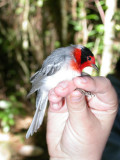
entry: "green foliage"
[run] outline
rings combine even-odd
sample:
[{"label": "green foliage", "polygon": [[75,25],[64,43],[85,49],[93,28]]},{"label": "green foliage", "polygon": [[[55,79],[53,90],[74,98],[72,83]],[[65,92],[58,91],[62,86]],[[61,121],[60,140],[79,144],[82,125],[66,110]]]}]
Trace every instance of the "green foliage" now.
[{"label": "green foliage", "polygon": [[115,29],[115,37],[119,39],[120,39],[120,22],[119,24],[120,20],[120,9],[118,9],[115,13],[113,17],[113,19],[115,22],[114,31]]},{"label": "green foliage", "polygon": [[73,30],[76,31],[81,31],[82,29],[82,27],[78,21],[70,20],[69,24],[73,25]]},{"label": "green foliage", "polygon": [[59,41],[55,41],[55,48],[59,48],[61,45]]},{"label": "green foliage", "polygon": [[23,8],[19,7],[20,8],[17,8],[15,12],[17,14],[15,15],[19,15],[23,12]]},{"label": "green foliage", "polygon": [[105,0],[100,0],[100,5],[101,3],[102,8],[104,11],[104,13],[107,9],[106,2]]},{"label": "green foliage", "polygon": [[[90,39],[94,39],[95,37],[99,39],[100,40],[98,48],[98,53],[101,54],[103,50],[103,46],[104,48],[103,43],[104,29],[104,25],[102,24],[99,24],[95,25],[93,29],[89,32],[89,37]],[[93,48],[95,44],[94,41],[92,42],[88,42],[87,47],[88,45],[88,48],[92,49]]]},{"label": "green foliage", "polygon": [[89,14],[89,16],[88,14],[86,18],[89,20],[94,20],[98,21],[99,20],[99,16],[95,14]]},{"label": "green foliage", "polygon": [[120,20],[120,9],[118,9],[115,13],[113,17],[113,21],[114,19],[118,25],[119,22]]},{"label": "green foliage", "polygon": [[18,115],[25,115],[25,112],[22,107],[22,103],[18,101],[17,101],[16,97],[12,95],[12,96],[9,97],[9,101],[5,100],[0,100],[0,115],[1,125],[4,132],[8,132],[10,131],[10,127],[15,125],[15,116]]},{"label": "green foliage", "polygon": [[86,44],[86,48],[87,46],[90,50],[91,49],[94,47],[94,42],[89,42]]},{"label": "green foliage", "polygon": [[[96,42],[99,41],[99,44],[97,44],[97,48],[98,54],[101,54],[103,50],[104,46],[103,44],[104,28],[104,24],[102,24],[102,23],[99,12],[96,12],[96,11],[89,8],[89,2],[87,1],[79,1],[77,6],[76,13],[77,16],[75,20],[74,21],[70,15],[69,18],[69,24],[72,25],[74,32],[79,35],[79,37],[80,41],[76,42],[78,43],[82,42],[83,38],[84,37],[81,37],[86,29],[87,27],[87,29],[86,33],[88,34],[88,38],[86,46],[92,50],[96,46]],[[100,1],[100,3],[104,11],[106,10],[106,8],[105,1],[101,0]],[[95,3],[91,3],[90,5],[94,8],[95,7]],[[84,26],[86,22],[87,26]],[[87,12],[85,13],[83,15],[83,12]],[[88,7],[88,8],[86,7],[87,5]],[[90,28],[92,29],[89,29]]]}]

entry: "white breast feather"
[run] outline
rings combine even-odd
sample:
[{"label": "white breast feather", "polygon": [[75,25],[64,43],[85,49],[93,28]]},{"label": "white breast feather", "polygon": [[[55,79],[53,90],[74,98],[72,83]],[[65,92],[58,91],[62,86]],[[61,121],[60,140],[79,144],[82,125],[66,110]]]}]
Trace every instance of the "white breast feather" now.
[{"label": "white breast feather", "polygon": [[65,65],[57,72],[53,75],[52,76],[48,76],[45,80],[45,86],[44,86],[46,90],[49,90],[57,86],[57,84],[61,82],[61,81],[68,80],[69,81],[76,77],[82,75],[80,73],[74,70],[70,67],[71,66],[67,64]]}]

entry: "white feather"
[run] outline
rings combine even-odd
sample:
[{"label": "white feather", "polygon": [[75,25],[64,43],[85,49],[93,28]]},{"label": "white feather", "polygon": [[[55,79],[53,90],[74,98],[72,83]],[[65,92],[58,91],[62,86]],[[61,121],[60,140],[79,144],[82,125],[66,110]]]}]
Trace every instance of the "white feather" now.
[{"label": "white feather", "polygon": [[61,82],[61,81],[68,80],[69,81],[78,76],[81,76],[81,73],[72,69],[71,67],[70,69],[70,65],[66,64],[62,67],[61,68],[61,69],[51,76],[46,77],[45,80],[44,85],[45,83],[45,89],[48,90],[49,90],[57,86],[57,84]]}]

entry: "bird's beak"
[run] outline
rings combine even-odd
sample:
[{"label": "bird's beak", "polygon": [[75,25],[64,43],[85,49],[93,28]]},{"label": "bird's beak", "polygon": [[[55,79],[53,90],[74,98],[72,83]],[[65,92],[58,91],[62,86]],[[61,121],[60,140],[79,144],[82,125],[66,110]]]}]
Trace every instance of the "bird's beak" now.
[{"label": "bird's beak", "polygon": [[98,67],[94,64],[92,64],[92,66],[95,70],[99,71]]}]

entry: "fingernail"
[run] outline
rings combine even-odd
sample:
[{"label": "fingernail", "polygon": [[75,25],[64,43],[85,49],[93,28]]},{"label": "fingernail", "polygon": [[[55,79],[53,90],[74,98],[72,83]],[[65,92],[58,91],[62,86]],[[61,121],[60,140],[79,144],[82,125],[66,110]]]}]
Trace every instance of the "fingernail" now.
[{"label": "fingernail", "polygon": [[83,83],[87,83],[88,79],[88,77],[84,76],[85,77],[80,77],[80,81]]},{"label": "fingernail", "polygon": [[81,98],[81,93],[78,91],[74,91],[71,96],[70,98],[72,102],[80,102]]},{"label": "fingernail", "polygon": [[88,79],[88,77],[80,77],[80,80],[84,83],[86,83]]}]

